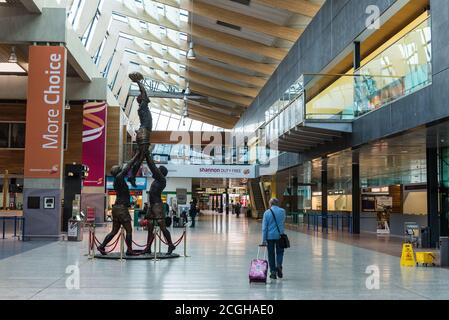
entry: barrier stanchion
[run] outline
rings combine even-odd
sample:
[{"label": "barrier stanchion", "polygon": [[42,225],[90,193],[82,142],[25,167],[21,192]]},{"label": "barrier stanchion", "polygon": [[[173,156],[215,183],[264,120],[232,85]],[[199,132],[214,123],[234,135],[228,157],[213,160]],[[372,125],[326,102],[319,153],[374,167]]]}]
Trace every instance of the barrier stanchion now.
[{"label": "barrier stanchion", "polygon": [[14,238],[18,237],[17,236],[17,216],[14,216]]},{"label": "barrier stanchion", "polygon": [[90,259],[94,259],[95,257],[95,226],[94,226],[90,224],[89,227],[89,243],[88,258]]},{"label": "barrier stanchion", "polygon": [[95,258],[95,252],[96,244],[95,246],[96,232],[96,228],[94,224],[92,227],[92,235],[93,237],[92,242],[93,240],[92,245],[93,243],[92,248],[92,258]]},{"label": "barrier stanchion", "polygon": [[124,252],[125,239],[124,236],[124,231],[123,227],[121,227],[120,232],[120,261],[122,261],[123,260]]},{"label": "barrier stanchion", "polygon": [[188,257],[187,252],[187,229],[184,225],[184,240],[183,238],[184,244],[184,256],[185,258]]},{"label": "barrier stanchion", "polygon": [[89,225],[89,230],[88,245],[88,259],[91,259],[91,252],[92,236],[92,231],[90,226]]},{"label": "barrier stanchion", "polygon": [[162,247],[161,249],[162,242],[161,233],[161,229],[159,229],[159,237],[158,235],[159,239],[159,252],[162,252]]},{"label": "barrier stanchion", "polygon": [[22,241],[25,241],[25,219],[26,218],[22,217]]},{"label": "barrier stanchion", "polygon": [[154,244],[154,260],[155,264],[157,260],[157,238],[158,240],[157,233],[158,231],[156,226],[154,226],[153,234]]}]

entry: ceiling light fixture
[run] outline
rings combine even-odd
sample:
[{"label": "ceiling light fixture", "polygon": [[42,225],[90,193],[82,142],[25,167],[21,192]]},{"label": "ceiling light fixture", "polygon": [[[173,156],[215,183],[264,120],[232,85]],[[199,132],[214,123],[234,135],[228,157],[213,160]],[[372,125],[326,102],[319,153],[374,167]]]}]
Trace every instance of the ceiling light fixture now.
[{"label": "ceiling light fixture", "polygon": [[15,47],[13,46],[11,49],[11,53],[9,58],[8,61],[10,63],[16,63],[18,62],[18,58],[15,51]]},{"label": "ceiling light fixture", "polygon": [[190,39],[189,48],[187,52],[186,57],[189,60],[195,60],[196,58],[196,54],[194,50],[193,37],[193,23],[194,5],[194,0],[192,0],[191,13],[190,12],[191,16],[190,18],[191,22]]},{"label": "ceiling light fixture", "polygon": [[190,95],[191,93],[190,85],[188,81],[185,91],[185,95]]},{"label": "ceiling light fixture", "polygon": [[186,58],[189,60],[195,60],[196,58],[196,54],[194,50],[194,45],[192,39],[189,44],[189,50],[188,50]]}]

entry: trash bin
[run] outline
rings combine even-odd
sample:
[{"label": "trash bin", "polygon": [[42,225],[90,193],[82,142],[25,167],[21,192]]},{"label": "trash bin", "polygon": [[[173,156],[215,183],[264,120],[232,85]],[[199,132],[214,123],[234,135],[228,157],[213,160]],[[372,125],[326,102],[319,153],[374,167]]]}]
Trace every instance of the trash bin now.
[{"label": "trash bin", "polygon": [[449,237],[440,237],[440,253],[441,267],[449,267]]},{"label": "trash bin", "polygon": [[431,234],[429,226],[421,229],[421,248],[431,248]]},{"label": "trash bin", "polygon": [[74,219],[70,219],[68,223],[68,241],[82,241],[83,239],[83,221],[81,221]]}]

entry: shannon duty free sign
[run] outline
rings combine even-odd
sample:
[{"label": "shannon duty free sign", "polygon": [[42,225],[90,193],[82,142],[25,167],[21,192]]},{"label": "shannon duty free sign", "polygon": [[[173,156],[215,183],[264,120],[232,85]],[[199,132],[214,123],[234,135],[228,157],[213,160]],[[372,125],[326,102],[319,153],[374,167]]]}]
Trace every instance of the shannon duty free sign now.
[{"label": "shannon duty free sign", "polygon": [[61,176],[63,132],[63,117],[65,98],[65,83],[66,51],[64,47],[58,46],[31,46],[29,52],[29,69],[27,103],[26,132],[25,165],[25,177],[32,178],[53,178],[57,179]]},{"label": "shannon duty free sign", "polygon": [[171,164],[166,165],[168,172],[168,177],[200,178],[246,178],[248,179],[255,178],[256,174],[255,165],[189,165]]}]

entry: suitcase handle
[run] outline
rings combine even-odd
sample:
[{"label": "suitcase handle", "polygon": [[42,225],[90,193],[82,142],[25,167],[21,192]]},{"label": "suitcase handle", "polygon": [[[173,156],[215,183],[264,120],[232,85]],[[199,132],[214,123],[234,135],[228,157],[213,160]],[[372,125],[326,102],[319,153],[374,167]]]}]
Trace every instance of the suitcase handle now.
[{"label": "suitcase handle", "polygon": [[258,260],[260,256],[260,249],[263,248],[264,248],[264,260],[266,260],[267,248],[267,246],[265,245],[259,245],[258,249],[257,258]]}]

